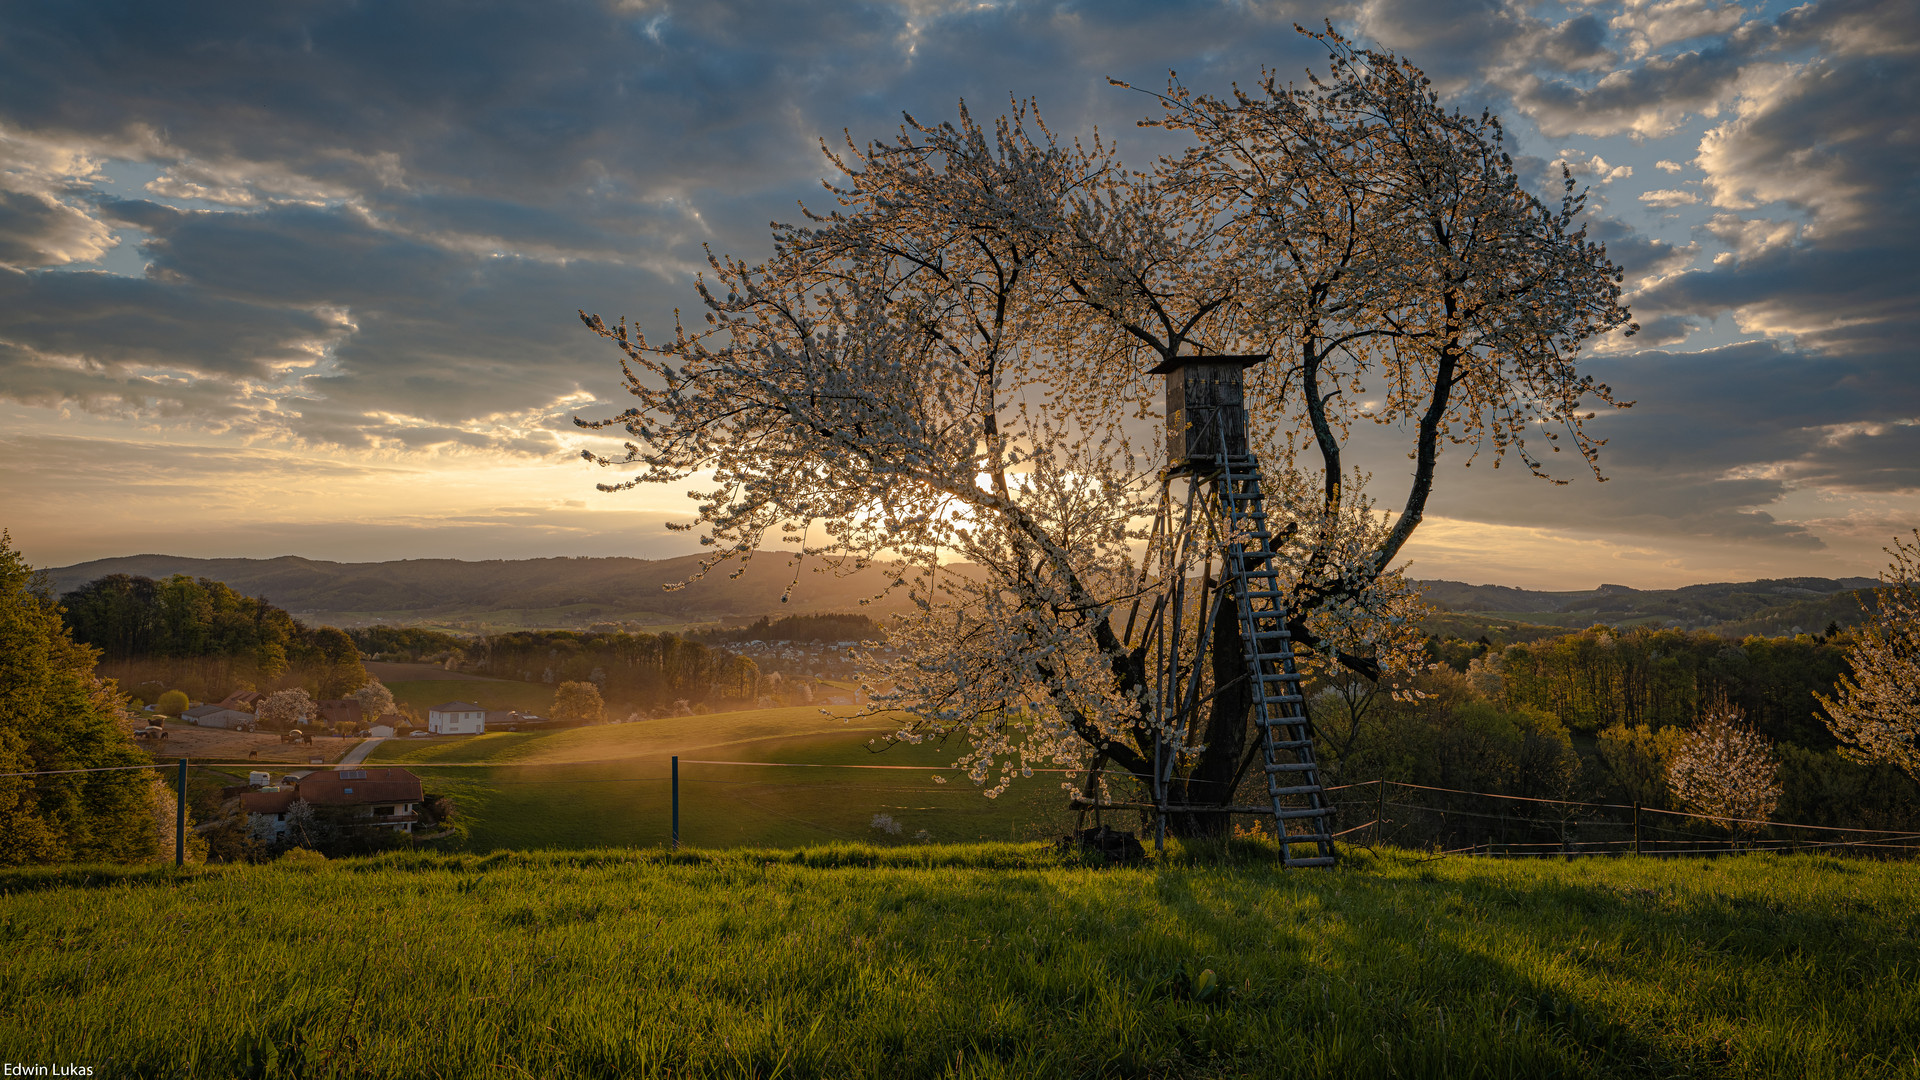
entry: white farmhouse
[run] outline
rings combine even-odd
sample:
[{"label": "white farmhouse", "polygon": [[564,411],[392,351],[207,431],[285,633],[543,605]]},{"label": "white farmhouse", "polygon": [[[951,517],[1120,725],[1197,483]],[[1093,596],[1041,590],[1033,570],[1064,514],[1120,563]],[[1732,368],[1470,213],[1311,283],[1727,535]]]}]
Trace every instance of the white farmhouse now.
[{"label": "white farmhouse", "polygon": [[481,706],[465,702],[453,701],[436,706],[428,710],[428,732],[438,735],[463,734],[481,734],[485,732],[486,710]]}]

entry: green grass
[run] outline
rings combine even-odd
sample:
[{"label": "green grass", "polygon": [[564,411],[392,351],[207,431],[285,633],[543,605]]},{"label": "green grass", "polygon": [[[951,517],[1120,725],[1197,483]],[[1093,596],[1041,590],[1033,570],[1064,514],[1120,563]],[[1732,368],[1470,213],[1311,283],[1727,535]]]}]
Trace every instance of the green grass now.
[{"label": "green grass", "polygon": [[[955,752],[935,745],[899,746],[875,755],[867,744],[896,726],[879,719],[846,719],[803,707],[722,713],[548,732],[395,740],[379,745],[369,760],[377,764],[479,762],[484,768],[420,768],[429,791],[454,797],[459,834],[439,844],[466,851],[576,849],[665,845],[671,832],[670,761],[675,754],[685,759],[681,771],[681,838],[701,847],[794,847],[842,841],[910,842],[918,833],[939,842],[1029,839],[1061,835],[1075,823],[1055,778],[1035,777],[991,801],[963,776],[947,773],[939,784],[929,772],[830,768],[769,768],[694,764],[692,759],[832,765],[945,765]],[[870,824],[881,813],[903,826],[898,837],[882,836]]]},{"label": "green grass", "polygon": [[1920,1077],[1920,867],[1788,855],[1695,861],[1504,862],[1356,854],[1336,870],[1283,873],[1256,859],[1176,859],[1144,869],[1094,870],[1058,864],[1037,845],[885,849],[850,846],[794,852],[405,855],[318,865],[152,870],[73,868],[0,872],[0,1049],[8,1061],[92,1064],[96,1076],[313,1077],[1472,1077]]}]

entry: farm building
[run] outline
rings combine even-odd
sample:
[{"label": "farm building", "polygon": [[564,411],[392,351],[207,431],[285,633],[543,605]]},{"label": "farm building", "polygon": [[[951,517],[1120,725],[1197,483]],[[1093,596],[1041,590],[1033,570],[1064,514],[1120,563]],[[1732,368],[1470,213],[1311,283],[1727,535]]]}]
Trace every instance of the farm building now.
[{"label": "farm building", "polygon": [[483,734],[486,729],[487,711],[481,706],[465,702],[451,701],[429,709],[427,728],[429,732],[439,735],[456,734]]},{"label": "farm building", "polygon": [[237,710],[220,705],[201,705],[187,709],[181,717],[202,727],[236,730],[252,730],[256,720],[254,713]]},{"label": "farm building", "polygon": [[317,809],[340,809],[354,826],[412,832],[424,794],[418,776],[402,768],[320,770],[272,789],[248,792],[241,797],[251,833],[262,841],[275,842],[285,837],[289,827],[289,818],[295,804],[303,802]]},{"label": "farm building", "polygon": [[487,710],[485,717],[486,730],[505,731],[538,730],[548,722],[543,717],[512,710]]}]

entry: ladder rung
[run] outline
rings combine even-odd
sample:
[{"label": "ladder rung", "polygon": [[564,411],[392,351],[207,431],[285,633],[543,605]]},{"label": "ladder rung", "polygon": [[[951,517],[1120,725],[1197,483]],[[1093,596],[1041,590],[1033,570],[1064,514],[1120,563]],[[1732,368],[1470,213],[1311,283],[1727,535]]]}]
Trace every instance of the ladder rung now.
[{"label": "ladder rung", "polygon": [[1315,817],[1324,817],[1333,813],[1333,807],[1322,807],[1313,809],[1293,810],[1281,810],[1276,812],[1275,816],[1283,820],[1291,820]]},{"label": "ladder rung", "polygon": [[[1273,749],[1297,749],[1312,746],[1311,740],[1287,740],[1270,743]],[[1262,726],[1272,727],[1286,722],[1281,721],[1274,721]]]},{"label": "ladder rung", "polygon": [[1270,764],[1262,766],[1268,774],[1284,772],[1298,772],[1311,771],[1317,768],[1316,762],[1295,762],[1293,763]]},{"label": "ladder rung", "polygon": [[1324,792],[1322,786],[1318,784],[1287,787],[1269,787],[1269,794],[1273,796],[1279,796],[1318,793]]},{"label": "ladder rung", "polygon": [[1304,696],[1296,694],[1289,695],[1261,696],[1256,699],[1264,704],[1284,704],[1305,702]]}]

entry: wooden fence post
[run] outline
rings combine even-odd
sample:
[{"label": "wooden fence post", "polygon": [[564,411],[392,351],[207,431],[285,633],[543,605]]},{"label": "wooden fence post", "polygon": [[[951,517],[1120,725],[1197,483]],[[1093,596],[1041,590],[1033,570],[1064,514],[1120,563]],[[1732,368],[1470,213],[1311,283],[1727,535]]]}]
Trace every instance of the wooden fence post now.
[{"label": "wooden fence post", "polygon": [[178,761],[176,805],[176,868],[184,866],[188,763],[187,759],[183,756]]},{"label": "wooden fence post", "polygon": [[671,770],[671,850],[678,851],[680,836],[679,775],[679,759],[676,754],[672,757]]},{"label": "wooden fence post", "polygon": [[1636,800],[1633,805],[1633,848],[1634,854],[1638,855],[1642,854],[1641,835],[1641,804]]},{"label": "wooden fence post", "polygon": [[1383,841],[1385,783],[1384,779],[1376,780],[1377,792],[1376,820],[1374,824],[1374,843],[1377,848]]}]

